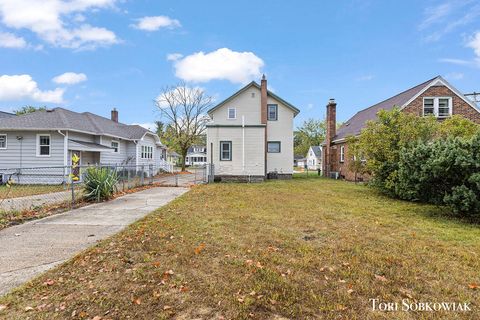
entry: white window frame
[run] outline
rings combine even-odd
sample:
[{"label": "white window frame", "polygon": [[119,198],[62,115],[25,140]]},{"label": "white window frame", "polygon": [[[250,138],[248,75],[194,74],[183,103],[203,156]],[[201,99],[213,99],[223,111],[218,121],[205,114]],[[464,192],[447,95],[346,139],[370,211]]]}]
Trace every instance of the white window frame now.
[{"label": "white window frame", "polygon": [[344,163],[345,161],[345,146],[341,145],[343,146],[340,146],[340,163]]},{"label": "white window frame", "polygon": [[[51,135],[52,134],[37,134],[36,137],[36,156],[39,157],[51,157],[52,142]],[[40,137],[45,137],[48,136],[49,138],[49,146],[48,144],[49,150],[49,154],[47,155],[41,155],[40,152]]]},{"label": "white window frame", "polygon": [[[428,99],[432,99],[434,103],[433,105],[434,109],[433,117],[434,116],[440,119],[448,118],[448,117],[452,116],[453,112],[453,98],[450,96],[437,96],[433,97],[424,97],[422,102],[422,116],[425,116],[424,107],[425,109],[425,100]],[[448,116],[439,116],[439,100],[442,99],[446,99],[448,100],[449,114]]]},{"label": "white window frame", "polygon": [[[281,153],[281,141],[267,141],[267,153]],[[278,146],[278,151],[269,151],[269,144],[277,144]]]},{"label": "white window frame", "polygon": [[[278,121],[278,104],[267,104],[267,120],[270,121]],[[275,117],[273,118],[270,117],[270,107],[275,107]]]},{"label": "white window frame", "polygon": [[115,153],[119,153],[120,151],[120,141],[116,140],[112,140],[111,143],[111,147],[114,148],[116,148],[112,145],[115,143],[117,144],[116,150],[118,150],[113,152]]},{"label": "white window frame", "polygon": [[[232,141],[220,141],[220,161],[232,161],[233,153],[232,151],[233,145]],[[228,158],[224,158],[223,155],[223,146],[224,144],[228,144],[229,146],[229,154]]]},{"label": "white window frame", "polygon": [[[228,108],[227,113],[227,118],[230,120],[235,120],[236,118],[237,113],[236,112],[236,108],[232,107],[230,108]],[[234,117],[230,117],[230,112],[232,109],[234,113]]]},{"label": "white window frame", "polygon": [[5,136],[5,147],[0,147],[0,150],[6,150],[8,147],[8,134],[4,133],[0,133],[0,136]]},{"label": "white window frame", "polygon": [[141,159],[150,160],[154,159],[154,150],[153,146],[146,145],[142,145],[141,148]]}]

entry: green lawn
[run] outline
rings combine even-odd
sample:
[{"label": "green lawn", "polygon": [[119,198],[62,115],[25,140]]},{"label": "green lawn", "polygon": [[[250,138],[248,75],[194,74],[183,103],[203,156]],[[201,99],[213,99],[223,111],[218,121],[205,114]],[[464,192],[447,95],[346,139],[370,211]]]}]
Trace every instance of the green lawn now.
[{"label": "green lawn", "polygon": [[[9,319],[64,319],[69,318],[100,319],[194,319],[283,319],[325,318],[330,319],[437,319],[441,318],[476,319],[480,318],[480,291],[475,287],[480,281],[480,227],[445,217],[441,209],[430,206],[392,200],[379,195],[365,186],[319,178],[300,177],[289,181],[273,181],[256,184],[216,184],[194,187],[192,191],[133,225],[123,232],[97,245],[0,300],[4,308],[0,316]],[[452,313],[438,312],[411,313],[401,312],[387,313],[372,311],[370,299],[401,303],[401,299],[428,302],[468,302],[473,311]]]}]

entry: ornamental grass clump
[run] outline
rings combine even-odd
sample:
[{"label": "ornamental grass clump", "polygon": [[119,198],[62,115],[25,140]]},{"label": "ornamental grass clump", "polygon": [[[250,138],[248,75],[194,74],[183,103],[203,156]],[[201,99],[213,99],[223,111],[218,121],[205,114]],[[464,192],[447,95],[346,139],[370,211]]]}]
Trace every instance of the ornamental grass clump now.
[{"label": "ornamental grass clump", "polygon": [[112,198],[116,190],[116,185],[118,181],[118,177],[116,171],[110,168],[100,167],[91,167],[86,170],[84,177],[85,185],[84,189],[85,193],[85,199],[88,201],[103,201]]}]

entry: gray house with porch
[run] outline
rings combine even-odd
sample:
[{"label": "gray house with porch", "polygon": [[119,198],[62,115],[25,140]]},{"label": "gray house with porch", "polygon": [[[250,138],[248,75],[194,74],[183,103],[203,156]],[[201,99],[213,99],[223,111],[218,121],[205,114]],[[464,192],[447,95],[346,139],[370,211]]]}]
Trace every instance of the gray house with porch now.
[{"label": "gray house with porch", "polygon": [[0,121],[0,176],[5,169],[20,169],[44,167],[68,167],[72,165],[72,156],[77,155],[80,159],[79,166],[100,165],[150,167],[154,167],[156,172],[160,170],[169,171],[170,166],[166,160],[166,149],[157,134],[137,125],[129,125],[118,122],[118,113],[116,109],[112,110],[110,119],[88,112],[79,113],[62,108],[56,108],[49,110],[43,110],[23,115],[2,117]]}]

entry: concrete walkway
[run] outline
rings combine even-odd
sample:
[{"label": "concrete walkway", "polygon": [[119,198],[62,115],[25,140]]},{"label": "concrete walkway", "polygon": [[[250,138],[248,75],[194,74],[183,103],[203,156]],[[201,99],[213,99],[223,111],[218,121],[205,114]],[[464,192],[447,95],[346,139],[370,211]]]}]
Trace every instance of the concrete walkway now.
[{"label": "concrete walkway", "polygon": [[162,187],[146,190],[121,197],[109,202],[91,205],[20,225],[7,228],[0,231],[0,295],[25,282],[43,272],[67,260],[79,252],[93,245],[98,241],[118,232],[130,224],[188,191],[188,188]]}]

